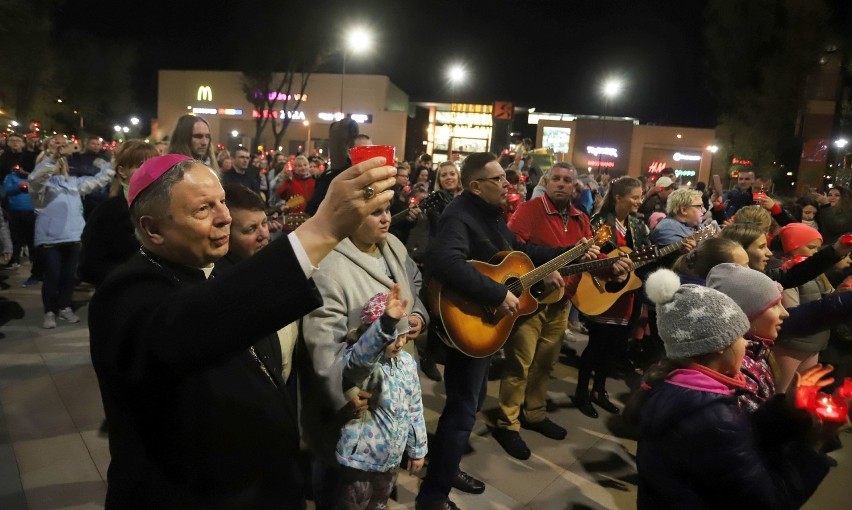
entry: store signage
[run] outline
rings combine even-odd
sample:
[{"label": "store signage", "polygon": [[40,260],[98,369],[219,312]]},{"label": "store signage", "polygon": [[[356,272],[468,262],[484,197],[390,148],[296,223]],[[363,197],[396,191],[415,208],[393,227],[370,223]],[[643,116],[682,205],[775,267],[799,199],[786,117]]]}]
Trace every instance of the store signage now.
[{"label": "store signage", "polygon": [[618,152],[616,148],[608,147],[603,147],[587,146],[587,153],[596,156],[608,156],[616,158],[618,157]]},{"label": "store signage", "polygon": [[668,166],[667,162],[661,161],[655,161],[651,163],[648,169],[648,174],[659,174],[662,170]]},{"label": "store signage", "polygon": [[197,115],[201,114],[210,115],[241,116],[243,115],[243,109],[227,108],[214,108],[196,107],[192,107],[192,113]]},{"label": "store signage", "polygon": [[696,175],[696,171],[695,170],[685,169],[675,169],[675,175],[678,176],[692,177]]},{"label": "store signage", "polygon": [[576,116],[571,114],[563,114],[541,113],[534,113],[530,112],[528,116],[528,124],[537,124],[541,121],[559,121],[568,122],[576,120]]},{"label": "store signage", "polygon": [[513,116],[514,108],[512,102],[498,101],[494,103],[492,111],[493,118],[497,120],[512,120]]},{"label": "store signage", "polygon": [[344,118],[350,118],[359,124],[371,124],[373,119],[373,114],[351,113],[344,114],[340,112],[331,113],[329,112],[321,112],[317,115],[320,120],[329,122],[338,121]]},{"label": "store signage", "polygon": [[587,167],[610,168],[615,168],[615,162],[609,161],[604,161],[588,159],[587,162]]},{"label": "store signage", "polygon": [[303,111],[299,111],[271,110],[265,109],[261,111],[255,109],[252,113],[252,118],[268,118],[283,119],[285,118],[295,120],[305,120],[305,115]]},{"label": "store signage", "polygon": [[684,154],[679,152],[675,152],[672,158],[676,161],[701,161],[701,155],[688,154]]},{"label": "store signage", "polygon": [[736,158],[738,157],[733,157],[731,163],[731,164],[738,165],[749,166],[753,166],[753,164],[751,160]]},{"label": "store signage", "polygon": [[[308,100],[308,94],[296,94],[288,95],[287,93],[272,91],[267,94],[268,100],[273,102],[276,101],[287,101],[292,100],[304,102]],[[256,99],[260,99],[264,97],[264,91],[257,91],[253,94]]]},{"label": "store signage", "polygon": [[213,97],[212,88],[206,85],[198,86],[197,95],[197,101],[204,101],[213,102]]}]

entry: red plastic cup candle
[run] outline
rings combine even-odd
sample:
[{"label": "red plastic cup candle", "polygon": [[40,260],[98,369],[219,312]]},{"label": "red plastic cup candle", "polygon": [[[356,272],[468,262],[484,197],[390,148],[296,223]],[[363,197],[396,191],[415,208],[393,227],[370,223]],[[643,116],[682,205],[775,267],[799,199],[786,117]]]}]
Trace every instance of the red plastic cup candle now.
[{"label": "red plastic cup candle", "polygon": [[395,147],[383,145],[366,145],[364,146],[354,147],[349,150],[349,154],[352,165],[355,165],[372,158],[381,156],[386,158],[386,165],[393,165],[395,157]]},{"label": "red plastic cup candle", "polygon": [[852,233],[848,233],[843,235],[840,237],[840,242],[845,245],[849,246],[852,245]]},{"label": "red plastic cup candle", "polygon": [[842,386],[838,388],[836,393],[839,397],[847,400],[852,399],[852,377],[846,377]]},{"label": "red plastic cup candle", "polygon": [[756,202],[760,201],[766,198],[767,197],[766,193],[762,192],[754,192],[753,195],[753,200]]},{"label": "red plastic cup candle", "polygon": [[792,262],[793,260],[793,265],[796,265],[802,262],[803,262],[809,258],[808,256],[801,255],[797,255],[793,257]]},{"label": "red plastic cup candle", "polygon": [[813,408],[818,390],[818,386],[800,386],[796,388],[795,403],[796,408],[810,411]]},{"label": "red plastic cup candle", "polygon": [[849,404],[841,398],[827,394],[821,393],[818,394],[814,403],[813,413],[823,421],[828,422],[841,422],[845,421],[849,410]]}]

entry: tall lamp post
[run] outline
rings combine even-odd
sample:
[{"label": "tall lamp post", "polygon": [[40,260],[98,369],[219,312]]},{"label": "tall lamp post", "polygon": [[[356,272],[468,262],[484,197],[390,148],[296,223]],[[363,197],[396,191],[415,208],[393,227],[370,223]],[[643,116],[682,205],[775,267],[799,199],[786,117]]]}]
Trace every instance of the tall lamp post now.
[{"label": "tall lamp post", "polygon": [[[601,124],[601,136],[600,147],[604,146],[605,125],[607,120],[609,104],[611,100],[615,99],[621,92],[623,88],[623,81],[617,78],[608,78],[603,82],[601,89],[601,93],[604,99],[604,115]],[[601,172],[601,161],[602,151],[599,151],[598,158],[598,172]]]},{"label": "tall lamp post", "polygon": [[360,54],[370,49],[373,43],[372,34],[362,27],[357,27],[349,30],[345,35],[342,51],[342,68],[341,79],[340,102],[340,111],[343,115],[344,95],[344,85],[346,70],[346,65],[348,53]]},{"label": "tall lamp post", "polygon": [[712,182],[713,171],[713,167],[715,156],[718,151],[719,147],[715,145],[711,145],[707,147],[707,152],[708,150],[711,154],[711,158],[709,172],[709,178]]},{"label": "tall lamp post", "polygon": [[[467,76],[467,72],[464,66],[458,63],[450,65],[447,71],[447,77],[450,87],[451,94],[450,111],[451,116],[453,116],[452,106],[455,100],[455,95],[456,87],[464,83]],[[453,155],[453,133],[450,132],[448,143],[448,152],[447,154],[448,160],[452,161]]]},{"label": "tall lamp post", "polygon": [[309,155],[310,157],[311,143],[311,126],[310,121],[306,120],[303,123],[307,130],[307,137],[305,145],[305,153]]}]

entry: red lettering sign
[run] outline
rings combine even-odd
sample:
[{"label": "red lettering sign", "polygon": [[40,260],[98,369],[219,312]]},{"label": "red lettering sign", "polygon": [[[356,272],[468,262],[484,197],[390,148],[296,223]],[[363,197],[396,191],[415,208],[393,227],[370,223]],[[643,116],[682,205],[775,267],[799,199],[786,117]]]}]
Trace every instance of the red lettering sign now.
[{"label": "red lettering sign", "polygon": [[651,163],[648,169],[648,174],[660,174],[663,169],[667,167],[667,163],[663,161],[655,161]]}]

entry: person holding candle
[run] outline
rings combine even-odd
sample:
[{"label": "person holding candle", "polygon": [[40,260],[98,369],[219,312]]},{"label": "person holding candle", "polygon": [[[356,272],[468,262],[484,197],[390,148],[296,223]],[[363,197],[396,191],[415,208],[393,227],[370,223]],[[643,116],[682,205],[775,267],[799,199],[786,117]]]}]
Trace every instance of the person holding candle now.
[{"label": "person holding candle", "polygon": [[829,461],[805,437],[812,427],[811,419],[779,395],[748,414],[738,403],[736,392],[747,389],[748,382],[740,371],[748,344],[744,337],[755,325],[733,299],[713,289],[691,284],[681,285],[678,276],[669,270],[661,270],[651,274],[646,283],[647,295],[657,306],[660,335],[664,342],[667,358],[647,373],[641,390],[635,394],[628,408],[628,418],[638,421],[637,467],[639,478],[637,505],[638,509],[685,508],[799,508],[811,496],[829,471]]}]

